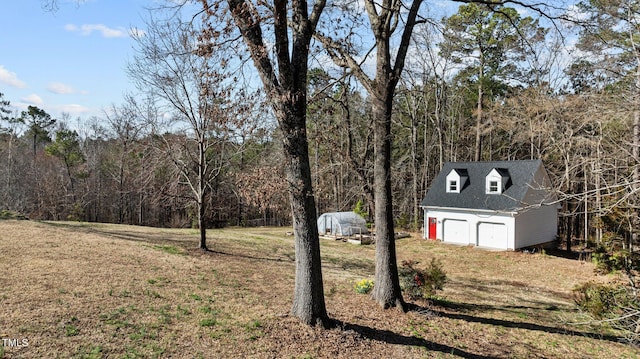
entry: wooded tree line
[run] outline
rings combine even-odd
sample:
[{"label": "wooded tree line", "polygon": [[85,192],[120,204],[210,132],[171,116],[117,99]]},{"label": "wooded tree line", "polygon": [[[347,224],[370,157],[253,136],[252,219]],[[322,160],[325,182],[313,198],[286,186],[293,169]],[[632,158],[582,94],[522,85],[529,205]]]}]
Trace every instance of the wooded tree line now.
[{"label": "wooded tree line", "polygon": [[[407,64],[394,96],[391,128],[393,215],[397,226],[419,230],[422,218],[419,203],[444,161],[542,159],[551,173],[561,200],[561,235],[601,238],[604,233],[628,237],[636,231],[637,148],[639,100],[636,8],[625,2],[607,4],[584,2],[579,9],[590,18],[577,28],[579,56],[559,56],[568,41],[533,17],[525,17],[506,5],[462,4],[457,13],[433,23],[419,23],[415,29]],[[174,111],[158,104],[163,97],[146,92],[143,96],[128,96],[122,103],[105,110],[103,117],[86,119],[54,118],[34,106],[18,114],[6,98],[2,104],[1,174],[3,185],[0,206],[42,219],[70,219],[161,226],[197,226],[198,210],[191,200],[194,186],[187,171],[198,171],[193,161],[199,142],[189,140],[200,125],[200,137],[209,141],[202,151],[210,172],[200,192],[206,194],[206,225],[290,224],[278,131],[264,103],[249,110],[247,104],[265,100],[245,93],[224,104],[224,113],[235,118],[210,115],[216,123],[199,123],[186,110]],[[359,200],[365,203],[373,221],[374,207],[373,158],[374,130],[370,99],[354,72],[326,63],[324,68],[312,65],[307,78],[309,87],[307,132],[317,212],[353,209]],[[176,80],[207,79],[209,90],[223,82],[207,58],[198,70],[177,73]],[[154,75],[144,71],[144,61],[129,67],[135,80],[151,82]],[[155,40],[169,38],[168,33],[179,28],[149,22],[150,29],[157,29]],[[231,91],[226,83],[209,96],[222,100]],[[188,107],[188,91],[173,101]],[[167,87],[166,76],[158,73],[158,88]],[[176,66],[186,64],[184,59],[176,59]],[[175,37],[183,46],[189,41]]]},{"label": "wooded tree line", "polygon": [[[78,130],[68,129],[73,123],[69,118],[56,120],[34,106],[17,117],[7,116],[2,135],[2,208],[26,214],[34,219],[91,221],[174,227],[197,226],[197,213],[190,199],[189,187],[176,165],[177,161],[190,161],[186,134],[177,132],[154,133],[155,124],[137,115],[137,105],[131,102],[119,107],[114,106],[104,118],[92,118]],[[212,226],[241,224],[246,220],[261,217],[265,211],[273,208],[273,217],[287,224],[287,216],[275,217],[283,212],[276,200],[269,204],[270,199],[245,201],[243,195],[253,183],[244,186],[241,192],[236,183],[249,182],[245,178],[260,168],[261,156],[277,158],[267,129],[262,129],[240,141],[220,139],[207,151],[207,156],[225,156],[225,164],[215,168],[221,173],[207,184],[213,189],[206,199],[209,204],[208,223]],[[48,120],[46,128],[38,117],[33,123],[28,116],[33,113],[43,114]],[[276,174],[267,173],[260,177],[265,178]]]}]

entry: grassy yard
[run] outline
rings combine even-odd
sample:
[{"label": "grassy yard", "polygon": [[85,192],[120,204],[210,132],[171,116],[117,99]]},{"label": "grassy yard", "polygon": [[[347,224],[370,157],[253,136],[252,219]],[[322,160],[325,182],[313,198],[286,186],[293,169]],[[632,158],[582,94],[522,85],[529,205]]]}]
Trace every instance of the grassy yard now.
[{"label": "grassy yard", "polygon": [[293,238],[286,235],[288,228],[221,229],[209,231],[210,253],[196,251],[197,231],[99,224],[0,220],[0,339],[0,358],[363,358],[640,358],[637,350],[618,342],[616,333],[608,328],[573,324],[584,320],[573,304],[572,289],[583,282],[618,280],[613,276],[594,276],[593,265],[549,255],[485,251],[408,238],[398,240],[398,260],[416,260],[425,266],[433,257],[441,260],[449,280],[435,302],[414,302],[409,313],[379,309],[367,295],[356,294],[352,286],[360,279],[374,279],[374,247],[322,240],[324,286],[328,313],[339,323],[336,329],[324,330],[303,325],[289,315],[292,300],[294,273]]}]

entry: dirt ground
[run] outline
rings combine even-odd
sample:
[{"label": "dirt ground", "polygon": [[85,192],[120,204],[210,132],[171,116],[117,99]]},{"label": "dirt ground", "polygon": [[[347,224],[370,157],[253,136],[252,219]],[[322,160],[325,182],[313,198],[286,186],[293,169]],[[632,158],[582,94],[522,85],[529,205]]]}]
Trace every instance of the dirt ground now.
[{"label": "dirt ground", "polygon": [[360,279],[373,279],[375,247],[322,240],[325,300],[329,314],[336,322],[336,327],[328,330],[305,326],[289,315],[294,283],[294,259],[293,238],[286,235],[288,228],[234,228],[210,231],[207,254],[195,249],[198,238],[195,230],[62,222],[0,221],[0,358],[418,358],[640,358],[636,349],[619,342],[617,333],[605,326],[572,324],[586,320],[573,305],[572,288],[585,282],[620,280],[614,276],[595,276],[592,264],[541,253],[493,252],[426,241],[415,236],[397,241],[399,261],[411,259],[426,265],[432,257],[440,259],[449,279],[435,300],[412,302],[408,313],[380,309],[368,296],[355,293],[353,284]]}]

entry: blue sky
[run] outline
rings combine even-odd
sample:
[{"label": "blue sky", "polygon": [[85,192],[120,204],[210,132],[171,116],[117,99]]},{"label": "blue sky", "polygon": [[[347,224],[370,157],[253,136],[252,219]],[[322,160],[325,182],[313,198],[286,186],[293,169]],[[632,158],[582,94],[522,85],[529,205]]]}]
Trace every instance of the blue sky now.
[{"label": "blue sky", "polygon": [[[103,110],[123,102],[123,94],[138,92],[125,73],[127,63],[134,55],[134,42],[130,35],[131,28],[145,28],[143,19],[147,17],[146,7],[157,5],[159,0],[58,0],[59,8],[54,12],[43,10],[42,3],[48,0],[12,0],[3,2],[3,18],[0,24],[0,91],[16,111],[23,111],[30,105],[40,107],[59,120],[63,112],[70,114],[74,121],[78,116],[85,120],[93,116],[103,117]],[[437,1],[435,7],[450,6],[450,2]]]},{"label": "blue sky", "polygon": [[[131,36],[131,30],[145,28],[143,19],[147,17],[146,7],[157,5],[160,0],[59,0],[59,9],[54,12],[45,11],[42,7],[44,0],[10,0],[3,3],[3,18],[0,24],[0,91],[16,111],[21,111],[32,105],[42,108],[55,118],[60,119],[63,113],[68,113],[74,121],[77,117],[88,119],[93,116],[103,117],[103,110],[122,103],[124,94],[138,92],[125,73],[126,64],[134,55],[134,42]],[[440,0],[428,4],[431,15],[438,19],[445,13],[452,13],[459,4]]]},{"label": "blue sky", "polygon": [[42,9],[42,0],[3,1],[3,17],[0,24],[0,91],[16,110],[21,111],[32,105],[42,108],[55,118],[59,118],[63,112],[69,113],[73,119],[77,117],[87,118],[102,115],[102,110],[122,102],[123,94],[136,91],[125,72],[127,61],[132,58],[134,42],[130,35],[130,29],[144,27],[143,19],[146,15],[145,6],[151,6],[153,0],[88,0],[77,6],[75,0],[59,0],[60,6],[56,12],[48,12]]}]

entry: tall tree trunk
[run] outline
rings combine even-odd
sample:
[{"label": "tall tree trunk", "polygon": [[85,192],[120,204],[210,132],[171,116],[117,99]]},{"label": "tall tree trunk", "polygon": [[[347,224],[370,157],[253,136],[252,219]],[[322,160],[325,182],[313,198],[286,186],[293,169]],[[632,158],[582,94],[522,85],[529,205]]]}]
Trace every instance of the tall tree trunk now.
[{"label": "tall tree trunk", "polygon": [[200,199],[201,203],[198,204],[198,222],[200,238],[199,243],[199,249],[206,251],[208,250],[207,243],[206,232],[206,228],[205,212],[206,208],[204,201],[204,195]]},{"label": "tall tree trunk", "polygon": [[319,236],[316,221],[317,216],[312,186],[311,168],[309,164],[308,145],[305,116],[306,108],[306,96],[298,94],[299,99],[289,106],[294,109],[294,113],[285,111],[277,112],[283,136],[283,149],[285,153],[285,173],[288,181],[294,232],[296,260],[296,269],[294,295],[292,313],[306,324],[327,326],[329,322],[324,300],[323,280],[322,280]]},{"label": "tall tree trunk", "polygon": [[391,183],[391,114],[390,112],[393,92],[383,88],[382,93],[372,99],[372,106],[374,121],[374,149],[375,153],[374,160],[375,219],[376,256],[375,277],[375,283],[373,297],[379,305],[385,308],[399,306],[403,311],[407,309],[403,299],[399,282],[396,254]]},{"label": "tall tree trunk", "polygon": [[411,156],[412,164],[411,162],[412,182],[412,195],[413,199],[412,214],[412,227],[414,230],[418,228],[419,218],[419,208],[420,202],[418,186],[419,179],[418,175],[419,171],[418,150],[418,121],[417,116],[412,116],[411,121],[412,126],[411,133]]},{"label": "tall tree trunk", "polygon": [[481,55],[479,75],[478,84],[478,96],[476,112],[476,136],[475,141],[476,141],[474,161],[481,161],[482,155],[482,134],[481,134],[483,106],[482,107],[483,95],[483,68],[482,55]]},{"label": "tall tree trunk", "polygon": [[37,149],[37,134],[34,129],[34,132],[32,140],[33,157],[33,161],[35,164],[36,159]]},{"label": "tall tree trunk", "polygon": [[367,171],[365,162],[369,161],[368,160],[367,152],[368,154],[369,141],[367,140],[364,146],[363,155],[357,160],[354,154],[354,144],[352,127],[351,116],[348,106],[345,106],[343,114],[347,130],[347,147],[346,152],[349,163],[356,173],[361,181],[363,190],[365,195],[368,208],[369,218],[366,219],[370,221],[373,217],[375,213],[374,191],[372,185],[370,176]]},{"label": "tall tree trunk", "polygon": [[203,133],[199,135],[198,148],[199,146],[198,171],[197,188],[198,223],[200,235],[199,248],[204,251],[208,250],[207,246],[206,231],[207,227],[205,222],[206,210],[206,197],[207,187],[206,178],[207,174],[206,151],[205,135],[203,130]]},{"label": "tall tree trunk", "polygon": [[[253,11],[254,5],[248,0],[227,0],[231,15],[250,53],[254,65],[261,79],[267,96],[270,102],[282,133],[283,148],[285,160],[285,173],[288,180],[293,222],[296,264],[295,284],[292,314],[306,324],[327,326],[331,324],[326,311],[322,278],[319,236],[316,222],[317,217],[313,192],[306,127],[308,59],[310,42],[327,0],[317,0],[311,8],[305,0],[289,2],[285,0],[276,0],[273,4],[273,19],[269,21],[273,26],[273,33],[275,37],[275,59],[271,58],[262,34],[262,19]],[[297,25],[288,28],[289,14]],[[207,9],[207,0],[202,0]],[[276,73],[274,65],[279,69]]]},{"label": "tall tree trunk", "polygon": [[371,97],[374,132],[374,185],[376,240],[376,264],[375,285],[372,297],[384,308],[399,306],[406,311],[406,305],[403,300],[399,283],[394,236],[393,209],[391,191],[391,115],[393,108],[393,95],[403,70],[411,37],[422,0],[412,0],[403,25],[402,36],[395,55],[395,61],[392,61],[390,48],[391,38],[405,9],[400,2],[385,0],[378,2],[371,0],[365,0],[364,4],[369,20],[372,33],[376,41],[376,74],[374,80],[370,79],[358,62],[341,43],[321,34],[314,34],[323,44],[334,61],[340,66],[350,68]]},{"label": "tall tree trunk", "polygon": [[566,228],[566,249],[565,247],[566,252],[570,254],[572,251],[572,241],[575,215],[574,210],[575,207],[573,198],[567,201],[567,207]]},{"label": "tall tree trunk", "polygon": [[[438,154],[438,172],[441,170],[444,164],[444,135],[442,129],[443,125],[441,117],[441,92],[444,92],[444,85],[442,89],[439,89],[439,85],[436,81],[435,88],[435,108],[434,115],[435,121],[433,124],[435,128],[437,134]],[[424,157],[427,158],[428,150],[427,145],[427,125],[424,128]]]},{"label": "tall tree trunk", "polygon": [[[633,180],[632,191],[633,189],[635,199],[639,198],[638,191],[640,187],[640,49],[635,49],[637,66],[636,71],[634,101],[633,134],[632,155],[634,163],[633,164]],[[637,243],[637,239],[640,222],[640,216],[637,209],[634,209],[632,215],[632,228],[633,228],[631,236],[632,245],[630,247],[633,253],[633,246]]]},{"label": "tall tree trunk", "polygon": [[124,223],[125,211],[124,209],[125,205],[125,173],[125,164],[127,153],[127,143],[125,142],[123,146],[122,153],[120,157],[119,167],[118,172],[118,223]]},{"label": "tall tree trunk", "polygon": [[[315,161],[314,165],[315,175],[315,186],[316,192],[320,187],[320,165],[319,150],[320,152],[318,136],[317,134],[316,135],[314,161]],[[317,198],[315,202],[316,209],[316,213],[320,213],[320,202]],[[316,127],[316,133],[317,133],[318,130]]]},{"label": "tall tree trunk", "polygon": [[13,145],[14,135],[13,131],[9,134],[8,149],[7,172],[6,178],[5,187],[5,196],[6,205],[9,205],[8,209],[17,209],[17,207],[14,203],[14,197],[11,195],[15,192],[12,185],[13,183],[13,169],[14,165],[13,154]]},{"label": "tall tree trunk", "polygon": [[144,214],[144,192],[142,191],[140,191],[139,195],[138,214],[138,224],[141,225],[143,224]]},{"label": "tall tree trunk", "polygon": [[589,194],[588,196],[589,188],[587,163],[585,159],[583,172],[584,174],[583,191],[584,195],[583,222],[583,237],[585,245],[588,243],[589,237]]}]

